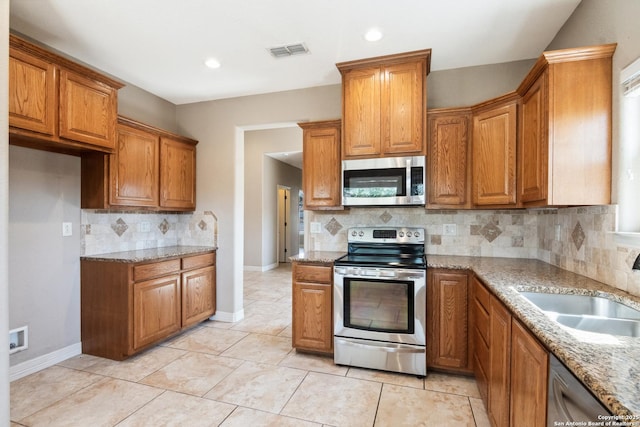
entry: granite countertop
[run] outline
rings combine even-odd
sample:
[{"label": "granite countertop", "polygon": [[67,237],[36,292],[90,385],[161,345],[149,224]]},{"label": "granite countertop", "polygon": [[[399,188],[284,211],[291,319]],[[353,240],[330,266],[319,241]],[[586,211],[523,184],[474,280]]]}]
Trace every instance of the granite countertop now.
[{"label": "granite countertop", "polygon": [[310,251],[303,254],[305,255],[296,255],[289,258],[290,261],[295,262],[320,263],[318,264],[331,264],[337,259],[347,254],[346,252],[332,251]]},{"label": "granite countertop", "polygon": [[640,338],[617,336],[593,333],[564,327],[553,321],[520,295],[517,291],[529,291],[565,294],[577,294],[607,297],[640,310],[640,298],[597,281],[567,271],[537,260],[427,255],[428,268],[471,269],[533,334],[586,385],[609,409],[614,415],[640,417]]},{"label": "granite countertop", "polygon": [[133,263],[159,260],[169,258],[175,258],[188,255],[196,255],[201,253],[205,253],[217,250],[217,247],[205,246],[170,246],[163,247],[135,250],[83,256],[79,259],[94,261],[117,262]]}]

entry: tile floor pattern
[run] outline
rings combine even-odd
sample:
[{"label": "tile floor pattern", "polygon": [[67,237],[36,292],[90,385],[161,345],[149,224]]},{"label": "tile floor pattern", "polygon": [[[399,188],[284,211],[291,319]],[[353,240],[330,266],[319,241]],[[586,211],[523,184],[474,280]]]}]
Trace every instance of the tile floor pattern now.
[{"label": "tile floor pattern", "polygon": [[279,426],[490,426],[473,378],[430,373],[424,378],[334,365],[331,358],[298,353],[291,348],[291,267],[285,264],[266,273],[244,272],[245,319],[234,324],[209,321],[122,363],[87,355],[81,355],[11,383],[11,426],[128,426]]}]

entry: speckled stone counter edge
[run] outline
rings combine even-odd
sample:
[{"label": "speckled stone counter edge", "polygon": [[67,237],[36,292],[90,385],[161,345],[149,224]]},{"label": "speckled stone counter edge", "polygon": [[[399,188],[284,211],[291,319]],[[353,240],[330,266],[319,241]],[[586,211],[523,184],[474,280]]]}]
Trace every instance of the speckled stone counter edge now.
[{"label": "speckled stone counter edge", "polygon": [[174,258],[189,255],[194,255],[216,251],[218,247],[200,246],[170,246],[166,247],[152,248],[138,250],[117,252],[87,256],[83,256],[79,259],[83,260],[113,262],[119,262],[134,263],[150,261],[156,261],[169,258]]},{"label": "speckled stone counter edge", "polygon": [[640,309],[640,298],[634,296],[594,280],[561,269],[537,260],[497,258],[483,258],[448,256],[428,256],[428,268],[436,268],[470,270],[511,310],[516,319],[520,321],[599,398],[612,413],[622,417],[640,415],[640,338],[615,336],[591,333],[564,327],[553,321],[520,295],[518,291],[524,291],[602,296]]}]

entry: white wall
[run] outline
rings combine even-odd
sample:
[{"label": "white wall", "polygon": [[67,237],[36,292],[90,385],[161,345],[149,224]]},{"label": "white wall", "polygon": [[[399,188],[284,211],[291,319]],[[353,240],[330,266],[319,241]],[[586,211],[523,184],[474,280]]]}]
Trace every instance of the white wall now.
[{"label": "white wall", "polygon": [[341,116],[340,85],[299,90],[177,106],[178,120],[181,133],[199,140],[198,151],[197,184],[198,209],[216,212],[219,227],[218,244],[218,310],[231,319],[242,317],[243,302],[242,297],[244,229],[244,131],[274,127],[278,124],[314,120],[334,119]]},{"label": "white wall", "polygon": [[[295,124],[294,126],[245,132],[244,189],[244,201],[246,208],[244,218],[244,269],[263,271],[277,264],[277,212],[276,197],[278,184],[291,188],[290,205],[287,209],[288,213],[293,213],[293,209],[297,210],[298,191],[301,186],[301,170],[266,156],[267,153],[302,151],[302,130]],[[297,251],[298,220],[289,219],[288,223],[291,227],[291,242],[287,245],[290,251]]]},{"label": "white wall", "polygon": [[9,52],[8,45],[9,23],[9,0],[0,0],[0,350],[0,377],[0,425],[8,425],[10,420],[9,407],[9,359],[8,352],[4,350],[9,346],[8,336],[9,326],[8,275],[8,170],[8,62]]}]

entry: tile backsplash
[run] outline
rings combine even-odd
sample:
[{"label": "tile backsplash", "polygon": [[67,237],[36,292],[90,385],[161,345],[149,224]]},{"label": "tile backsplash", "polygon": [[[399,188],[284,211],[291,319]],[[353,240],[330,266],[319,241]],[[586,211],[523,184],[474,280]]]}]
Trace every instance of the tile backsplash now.
[{"label": "tile backsplash", "polygon": [[81,212],[82,255],[93,255],[103,253],[179,245],[217,246],[217,219],[214,213],[210,211],[181,213],[163,213],[139,211],[93,210],[85,210]]},{"label": "tile backsplash", "polygon": [[551,209],[508,210],[425,210],[421,208],[353,208],[343,211],[307,211],[308,223],[319,222],[321,226],[321,233],[308,233],[308,250],[346,251],[347,229],[356,226],[412,226],[425,228],[427,233],[427,254],[523,258],[539,259],[562,268],[591,278],[640,296],[640,272],[630,269],[640,249],[623,246],[615,243],[612,232],[616,230],[617,205]]}]

